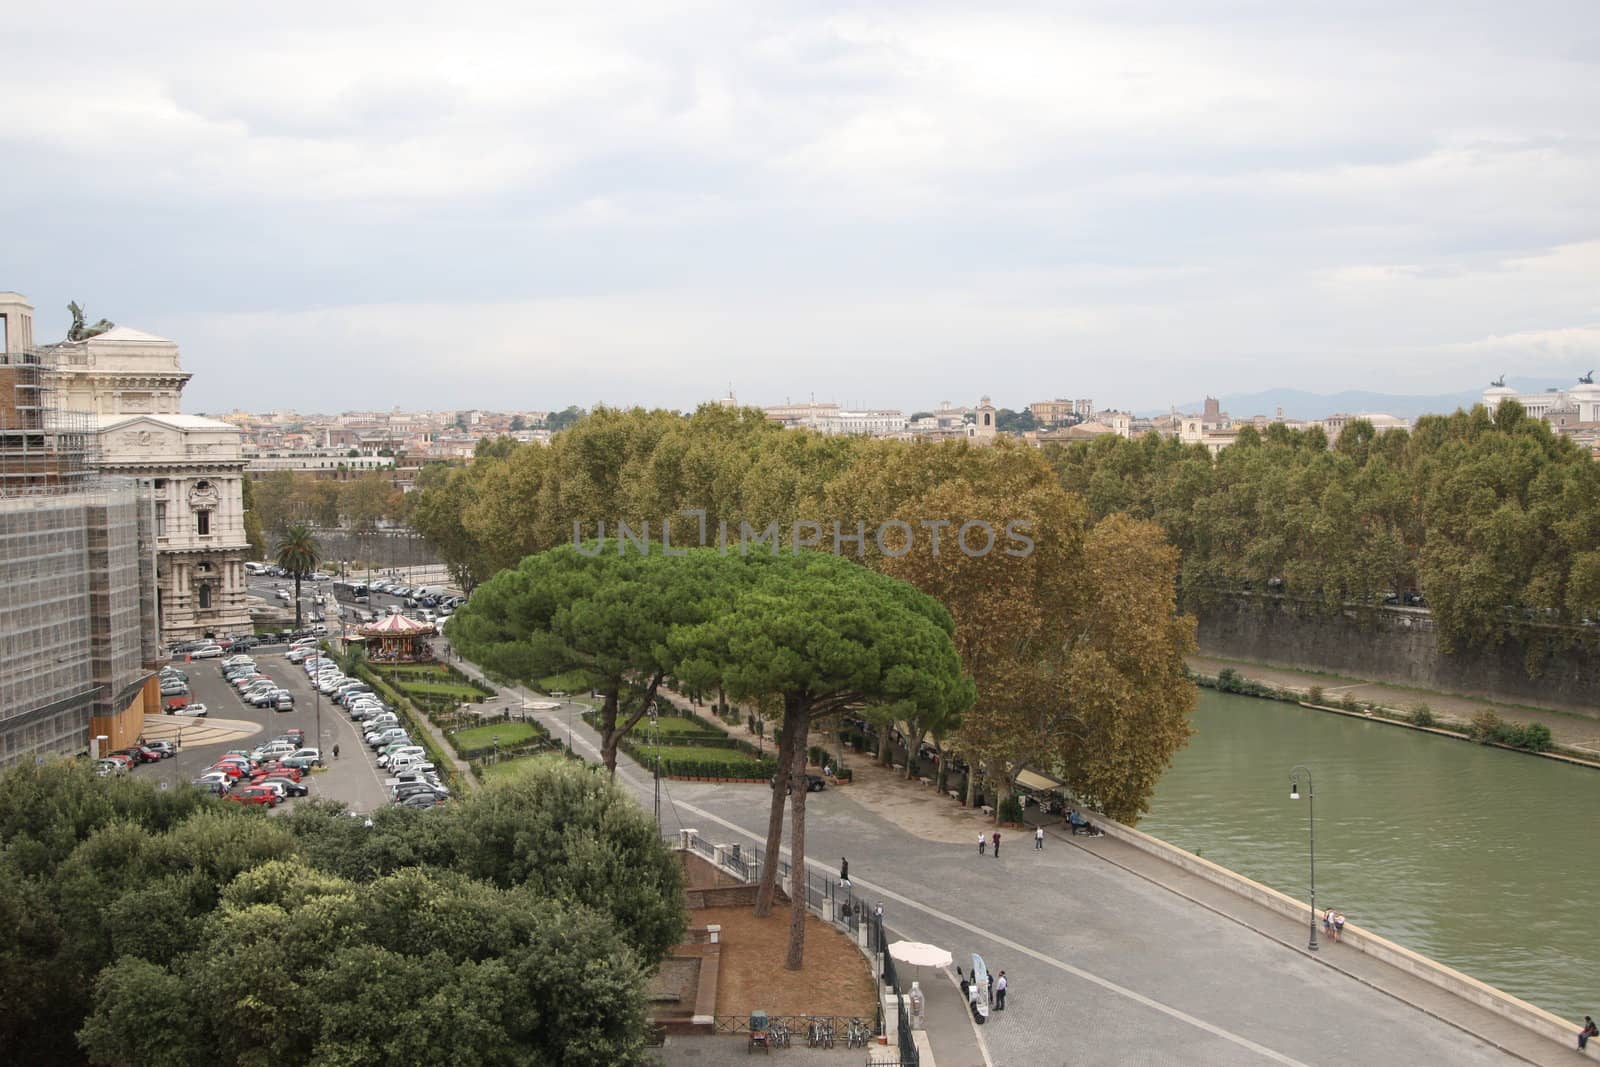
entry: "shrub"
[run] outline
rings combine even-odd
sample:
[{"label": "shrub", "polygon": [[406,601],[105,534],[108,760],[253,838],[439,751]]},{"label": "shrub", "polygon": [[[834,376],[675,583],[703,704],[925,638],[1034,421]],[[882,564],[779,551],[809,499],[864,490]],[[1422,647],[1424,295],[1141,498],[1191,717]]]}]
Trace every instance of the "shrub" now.
[{"label": "shrub", "polygon": [[1312,685],[1306,692],[1306,701],[1315,705],[1322,705],[1324,694],[1323,688],[1319,685]]},{"label": "shrub", "polygon": [[1523,729],[1521,747],[1534,752],[1544,752],[1553,747],[1553,740],[1551,732],[1547,726],[1542,723],[1528,723]]},{"label": "shrub", "polygon": [[1216,685],[1219,690],[1230,692],[1234,691],[1239,681],[1239,675],[1233,668],[1225,667],[1218,671],[1216,678]]},{"label": "shrub", "polygon": [[1357,711],[1361,710],[1361,705],[1359,701],[1352,696],[1346,695],[1340,702],[1340,707],[1348,711]]},{"label": "shrub", "polygon": [[1001,822],[1008,822],[1019,823],[1023,821],[1023,808],[1020,798],[1015,794],[1011,794],[1000,804],[998,811]]},{"label": "shrub", "polygon": [[808,759],[811,764],[818,766],[824,766],[831,762],[827,752],[820,746],[811,746],[808,750]]},{"label": "shrub", "polygon": [[835,770],[834,777],[841,781],[853,781],[853,770],[849,768],[839,768]]},{"label": "shrub", "polygon": [[1472,717],[1469,726],[1469,738],[1479,743],[1488,743],[1499,739],[1503,729],[1502,721],[1492,709],[1483,709]]},{"label": "shrub", "polygon": [[1430,727],[1435,725],[1436,719],[1429,706],[1425,702],[1414,706],[1408,721],[1421,727]]}]

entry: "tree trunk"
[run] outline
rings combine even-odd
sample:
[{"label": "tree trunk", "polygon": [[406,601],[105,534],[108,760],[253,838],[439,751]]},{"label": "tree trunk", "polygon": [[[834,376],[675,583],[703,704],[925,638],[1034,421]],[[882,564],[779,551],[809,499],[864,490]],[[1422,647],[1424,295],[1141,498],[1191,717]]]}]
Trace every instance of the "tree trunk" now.
[{"label": "tree trunk", "polygon": [[799,702],[786,695],[784,720],[778,732],[778,749],[776,770],[774,776],[765,855],[754,910],[755,917],[764,917],[770,914],[775,896],[784,811],[794,748],[794,726],[799,717],[794,711]]},{"label": "tree trunk", "polygon": [[793,793],[791,815],[791,884],[790,940],[785,965],[788,970],[802,970],[807,916],[805,846],[805,811],[808,788],[804,743],[808,736],[809,712],[802,710],[791,714],[802,723],[798,733],[802,743],[797,748],[793,768],[789,777]]},{"label": "tree trunk", "polygon": [[915,766],[920,754],[921,731],[917,722],[908,722],[907,739],[907,756],[903,776],[907,781],[913,775]]},{"label": "tree trunk", "polygon": [[616,769],[616,756],[621,734],[615,729],[619,703],[619,692],[614,686],[605,692],[604,699],[598,718],[598,726],[602,741],[602,761],[609,774],[614,778]]},{"label": "tree trunk", "polygon": [[303,628],[302,618],[301,591],[301,576],[297,571],[294,576],[295,598],[295,628],[297,631]]},{"label": "tree trunk", "polygon": [[976,790],[978,775],[978,765],[975,760],[969,759],[967,773],[964,806],[968,808],[974,807],[976,803]]},{"label": "tree trunk", "polygon": [[878,761],[882,766],[892,766],[891,745],[892,724],[886,722],[880,726]]}]

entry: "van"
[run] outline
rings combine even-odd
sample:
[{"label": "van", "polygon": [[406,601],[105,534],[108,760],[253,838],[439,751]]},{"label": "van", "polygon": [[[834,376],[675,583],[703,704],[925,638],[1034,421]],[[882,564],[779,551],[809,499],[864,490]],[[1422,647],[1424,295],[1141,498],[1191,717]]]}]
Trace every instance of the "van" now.
[{"label": "van", "polygon": [[275,710],[280,712],[285,711],[292,711],[294,707],[294,699],[292,693],[285,690],[278,692],[275,703]]}]

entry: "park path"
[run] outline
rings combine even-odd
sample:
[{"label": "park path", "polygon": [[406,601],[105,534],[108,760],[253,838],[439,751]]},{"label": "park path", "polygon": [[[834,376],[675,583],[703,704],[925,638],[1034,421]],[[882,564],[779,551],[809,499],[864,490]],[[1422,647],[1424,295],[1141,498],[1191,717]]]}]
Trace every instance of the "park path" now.
[{"label": "park path", "polygon": [[1322,689],[1325,701],[1332,702],[1348,696],[1400,711],[1409,711],[1425,703],[1438,718],[1464,725],[1477,713],[1487,708],[1495,711],[1502,719],[1542,723],[1549,728],[1557,744],[1600,754],[1600,719],[1560,711],[1499,703],[1489,700],[1379,683],[1341,675],[1313,673],[1268,665],[1198,655],[1187,658],[1190,669],[1199,674],[1214,676],[1223,668],[1231,668],[1242,677],[1279,687],[1304,692],[1315,686]]}]

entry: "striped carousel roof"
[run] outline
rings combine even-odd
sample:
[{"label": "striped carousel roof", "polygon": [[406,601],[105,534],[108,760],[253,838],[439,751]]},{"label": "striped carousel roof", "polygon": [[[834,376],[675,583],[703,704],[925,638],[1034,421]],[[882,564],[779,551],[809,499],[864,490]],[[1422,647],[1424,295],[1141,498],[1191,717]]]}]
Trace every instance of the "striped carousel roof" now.
[{"label": "striped carousel roof", "polygon": [[364,636],[382,637],[387,636],[415,636],[435,633],[435,628],[432,624],[411,619],[399,614],[387,616],[373,623],[360,627],[358,632]]}]

